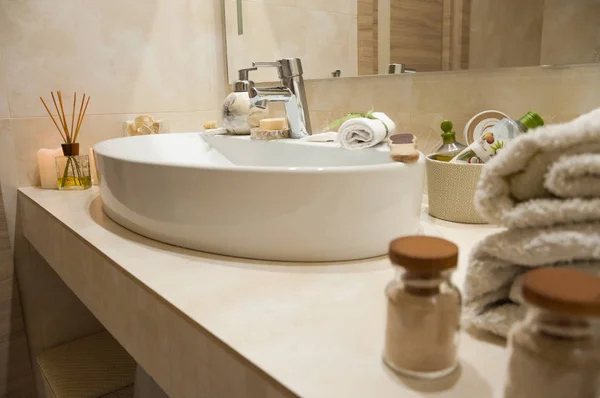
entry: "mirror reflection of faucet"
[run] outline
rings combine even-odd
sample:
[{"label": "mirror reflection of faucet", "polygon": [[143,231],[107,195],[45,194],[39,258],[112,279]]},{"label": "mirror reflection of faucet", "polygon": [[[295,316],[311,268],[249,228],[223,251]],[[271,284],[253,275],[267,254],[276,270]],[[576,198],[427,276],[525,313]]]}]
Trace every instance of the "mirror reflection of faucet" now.
[{"label": "mirror reflection of faucet", "polygon": [[408,68],[405,64],[399,63],[393,63],[388,65],[388,74],[395,74],[412,73],[416,73],[416,69]]}]

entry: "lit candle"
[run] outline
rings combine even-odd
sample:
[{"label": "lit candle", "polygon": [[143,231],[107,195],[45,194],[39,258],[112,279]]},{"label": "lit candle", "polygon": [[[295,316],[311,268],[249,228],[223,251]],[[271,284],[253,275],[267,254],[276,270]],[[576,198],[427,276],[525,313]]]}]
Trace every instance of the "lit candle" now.
[{"label": "lit candle", "polygon": [[91,149],[90,147],[89,152],[90,172],[93,186],[94,185],[98,185],[99,183],[99,176],[97,172],[95,157],[94,151],[92,147]]},{"label": "lit candle", "polygon": [[63,155],[61,147],[56,149],[40,149],[37,154],[38,165],[41,183],[42,188],[47,189],[57,189],[58,187],[56,167],[55,158]]}]

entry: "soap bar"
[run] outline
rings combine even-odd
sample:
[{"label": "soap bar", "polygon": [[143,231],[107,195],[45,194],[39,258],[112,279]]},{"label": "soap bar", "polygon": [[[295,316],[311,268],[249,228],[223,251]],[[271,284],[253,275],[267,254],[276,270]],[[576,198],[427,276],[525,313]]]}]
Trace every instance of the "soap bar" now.
[{"label": "soap bar", "polygon": [[390,150],[390,154],[391,158],[395,161],[407,163],[411,163],[416,162],[419,158],[419,153],[416,146],[416,137],[411,134],[395,134],[390,137],[389,142]]},{"label": "soap bar", "polygon": [[261,119],[259,125],[259,129],[263,131],[281,131],[287,129],[287,120],[284,118],[268,118],[266,119]]}]

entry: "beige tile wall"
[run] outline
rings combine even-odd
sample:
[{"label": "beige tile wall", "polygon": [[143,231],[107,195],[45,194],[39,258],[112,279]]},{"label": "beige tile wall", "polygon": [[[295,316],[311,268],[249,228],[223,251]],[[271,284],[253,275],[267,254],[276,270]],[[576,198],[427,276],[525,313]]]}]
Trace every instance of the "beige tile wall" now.
[{"label": "beige tile wall", "polygon": [[[236,0],[225,0],[226,8],[226,18],[228,66],[230,83],[236,79],[239,69],[251,67],[253,61],[274,61],[281,58],[298,57],[302,58],[306,79],[330,77],[333,70],[340,69],[343,76],[356,76],[358,72],[358,41],[357,0],[243,0],[244,35],[239,36],[237,29],[237,15]],[[266,69],[251,73],[251,78],[255,81],[270,81],[277,77],[275,70]]]},{"label": "beige tile wall", "polygon": [[329,122],[352,112],[362,112],[373,109],[385,112],[396,121],[399,131],[410,132],[418,136],[420,149],[429,154],[441,143],[439,125],[445,118],[453,121],[460,141],[464,126],[470,117],[484,110],[497,109],[517,118],[530,110],[537,111],[547,122],[564,122],[600,106],[600,65],[591,64],[571,67],[528,67],[505,69],[447,72],[421,73],[391,76],[374,76],[339,80],[333,79],[307,81],[307,91],[313,129],[317,131]]},{"label": "beige tile wall", "polygon": [[469,68],[491,68],[540,65],[540,51],[542,39],[542,32],[544,0],[505,0],[501,1],[489,0],[480,0],[471,2]]},{"label": "beige tile wall", "polygon": [[484,68],[535,65],[553,65],[600,63],[600,0],[506,0],[502,1],[482,0],[472,2],[470,34],[471,34],[469,68]]},{"label": "beige tile wall", "polygon": [[11,238],[15,223],[16,187],[39,183],[36,165],[36,152],[40,147],[53,148],[59,146],[60,138],[39,100],[40,94],[48,98],[50,90],[63,90],[69,103],[73,91],[86,92],[92,97],[80,139],[83,151],[98,141],[122,135],[122,122],[142,113],[169,120],[171,131],[200,131],[204,121],[217,119],[222,101],[225,95],[224,42],[222,35],[222,5],[220,0],[198,0],[178,1],[162,0],[82,1],[6,0],[0,6],[0,183],[5,192],[4,199]]},{"label": "beige tile wall", "polygon": [[541,64],[563,64],[600,62],[600,13],[600,1],[596,0],[545,0],[544,4],[543,15],[544,20],[542,37],[541,58]]},{"label": "beige tile wall", "polygon": [[3,64],[2,59],[2,49],[0,46],[0,119],[4,118],[8,118],[10,116],[9,111],[8,103],[6,93],[6,84]]}]

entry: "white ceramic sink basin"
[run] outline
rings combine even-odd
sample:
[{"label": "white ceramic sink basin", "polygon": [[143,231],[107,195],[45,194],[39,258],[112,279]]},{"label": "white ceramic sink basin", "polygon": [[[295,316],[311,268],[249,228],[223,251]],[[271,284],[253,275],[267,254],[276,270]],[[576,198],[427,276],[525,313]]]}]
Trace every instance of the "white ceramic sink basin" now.
[{"label": "white ceramic sink basin", "polygon": [[424,158],[411,165],[392,162],[387,151],[373,149],[353,151],[322,144],[311,144],[290,140],[276,142],[256,141],[238,137],[206,136],[196,133],[185,133],[121,138],[98,143],[94,148],[101,178],[100,192],[105,212],[116,222],[140,234],[167,243],[213,253],[266,260],[293,261],[336,261],[366,258],[385,254],[390,240],[399,236],[417,233],[424,180]]}]

